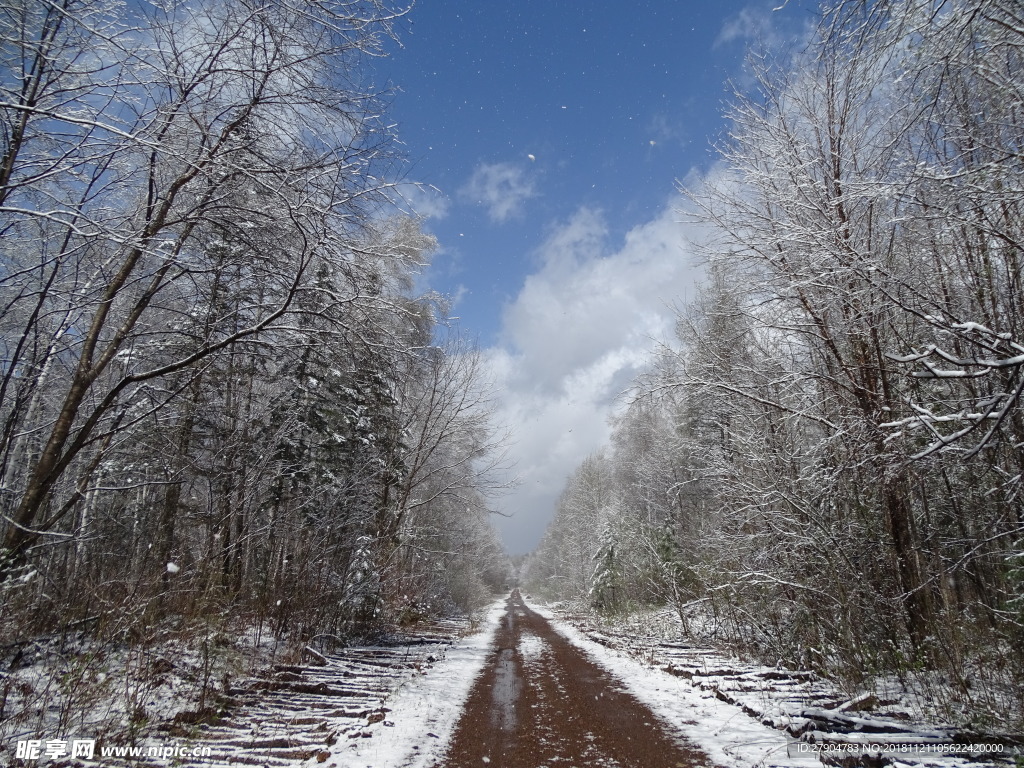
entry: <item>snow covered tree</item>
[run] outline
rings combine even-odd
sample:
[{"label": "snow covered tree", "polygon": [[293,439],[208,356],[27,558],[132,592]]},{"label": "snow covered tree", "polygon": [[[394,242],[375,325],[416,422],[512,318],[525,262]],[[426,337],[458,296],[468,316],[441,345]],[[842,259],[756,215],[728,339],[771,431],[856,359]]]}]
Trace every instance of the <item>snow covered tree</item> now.
[{"label": "snow covered tree", "polygon": [[614,612],[620,607],[622,599],[622,583],[623,575],[616,533],[611,524],[606,523],[601,532],[599,547],[593,557],[594,567],[589,594],[590,601],[598,610],[608,613]]},{"label": "snow covered tree", "polygon": [[[495,546],[483,499],[496,489],[501,436],[492,426],[478,352],[443,341],[441,298],[415,295],[414,283],[435,245],[418,220],[398,213],[388,196],[393,169],[392,132],[362,67],[405,9],[376,0],[298,1],[203,0],[149,4],[44,0],[9,4],[0,14],[1,55],[0,241],[0,442],[2,574],[10,588],[0,609],[10,634],[44,631],[61,615],[103,604],[101,636],[112,622],[135,623],[133,631],[193,612],[249,617],[299,641],[317,634],[340,636],[385,618],[402,585],[407,551],[426,555],[415,567],[430,571],[460,559],[461,578],[437,584],[477,599]],[[134,608],[114,618],[129,594]]]},{"label": "snow covered tree", "polygon": [[[323,291],[315,282],[321,266],[330,262],[351,275],[361,268],[346,245],[380,186],[373,168],[382,158],[387,138],[373,99],[352,77],[355,57],[375,51],[394,14],[373,1],[307,5],[283,0],[269,4],[230,0],[144,6],[70,1],[14,3],[3,14],[4,147],[0,164],[0,223],[3,227],[4,377],[2,387],[4,498],[4,574],[26,561],[33,546],[80,502],[108,438],[178,394],[150,395],[182,371],[199,371],[202,362],[240,341],[290,324],[300,296],[324,308],[353,299],[342,292]],[[233,304],[225,292],[244,292],[245,299]]]},{"label": "snow covered tree", "polygon": [[603,451],[587,457],[568,479],[566,487],[558,501],[554,518],[532,558],[525,578],[528,588],[553,599],[568,599],[585,601],[590,590],[594,569],[594,557],[601,545],[600,536],[603,521],[609,519],[609,513],[613,506],[613,487],[610,476],[610,465]]},{"label": "snow covered tree", "polygon": [[[994,703],[1020,686],[1020,665],[1005,665],[979,693],[969,668],[994,669],[992,659],[1020,640],[1015,542],[1021,537],[1021,313],[1021,44],[1019,8],[1002,0],[896,1],[878,3],[840,2],[829,8],[808,49],[780,59],[752,61],[754,87],[736,98],[721,163],[688,193],[688,210],[700,222],[709,275],[698,299],[681,312],[675,340],[636,384],[637,401],[616,426],[610,462],[628,456],[608,487],[619,526],[645,515],[666,525],[647,534],[648,550],[709,620],[700,626],[747,650],[857,680],[866,674],[932,668],[951,676],[965,698],[1005,719],[1021,716]],[[548,563],[568,533],[561,505],[532,568]],[[615,551],[625,589],[635,589],[644,559]]]},{"label": "snow covered tree", "polygon": [[[448,558],[459,551],[464,565],[474,564],[476,575],[464,574],[456,582],[482,581],[485,553],[495,553],[495,541],[490,526],[482,522],[488,514],[490,499],[507,486],[504,475],[508,434],[503,426],[494,423],[494,392],[480,350],[461,337],[457,328],[447,327],[443,325],[406,356],[398,396],[402,419],[404,473],[394,490],[393,505],[394,546],[381,563],[381,571],[394,575],[393,591],[417,600],[425,599],[416,583],[436,596],[435,579],[421,580],[424,564],[450,563],[445,568],[457,568]],[[481,594],[479,584],[462,592]],[[439,553],[440,560],[423,556],[430,552]],[[465,545],[455,546],[460,539]]]}]

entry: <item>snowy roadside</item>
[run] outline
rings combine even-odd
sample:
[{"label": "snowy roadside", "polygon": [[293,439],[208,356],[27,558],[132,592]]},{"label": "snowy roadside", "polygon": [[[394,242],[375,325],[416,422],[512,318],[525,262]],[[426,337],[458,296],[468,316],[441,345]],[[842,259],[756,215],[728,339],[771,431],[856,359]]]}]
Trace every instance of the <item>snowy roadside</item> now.
[{"label": "snowy roadside", "polygon": [[507,598],[503,597],[486,609],[479,630],[451,646],[432,667],[406,680],[381,703],[387,711],[383,720],[369,725],[362,730],[370,736],[353,739],[344,739],[334,745],[327,761],[311,759],[304,765],[315,766],[325,763],[340,768],[421,768],[432,764],[441,758],[461,713],[470,689],[487,659]]},{"label": "snowy roadside", "polygon": [[794,742],[782,732],[758,723],[737,707],[718,700],[711,693],[697,689],[687,681],[612,650],[588,638],[548,608],[528,601],[530,608],[550,621],[557,631],[583,650],[595,661],[623,682],[628,690],[659,717],[708,754],[714,763],[729,768],[749,768],[753,766],[778,766],[782,768],[820,768],[821,764],[813,754],[798,754]]},{"label": "snowy roadside", "polygon": [[[121,656],[109,653],[103,661],[104,682],[80,686],[80,719],[58,732],[60,707],[39,708],[40,732],[12,730],[21,723],[9,718],[0,746],[0,764],[33,768],[56,764],[69,766],[213,768],[241,763],[276,768],[322,765],[329,768],[418,766],[436,757],[457,721],[469,689],[488,656],[505,598],[482,610],[475,633],[468,619],[441,619],[416,628],[408,635],[395,635],[392,643],[342,648],[324,656],[308,647],[309,664],[260,659],[250,674],[228,680],[209,690],[205,708],[191,697],[195,683],[193,651],[183,647],[175,654],[166,653],[173,646],[165,644],[138,669],[161,678],[142,691],[147,714],[154,717],[146,730],[129,743],[100,728],[129,703],[117,696],[117,683],[130,671]],[[30,683],[42,678],[47,666],[38,660],[19,673],[25,689],[38,699],[49,689]],[[244,660],[233,644],[227,650]]]},{"label": "snowy roadside", "polygon": [[[958,756],[945,751],[948,732],[857,715],[856,709],[821,709],[810,694],[820,693],[814,685],[801,692],[773,669],[746,667],[730,677],[729,671],[704,670],[691,675],[673,662],[678,646],[668,643],[642,648],[617,648],[599,633],[583,632],[548,607],[529,602],[529,607],[551,621],[557,631],[587,652],[598,663],[622,680],[629,691],[672,727],[706,751],[715,762],[727,767],[774,766],[789,768],[820,766],[822,762],[853,765],[866,764],[953,768],[987,765],[1013,765],[1011,755],[989,755],[981,761],[967,751]],[[782,711],[791,708],[796,712],[849,721],[851,732],[841,734],[806,731],[814,722]],[[883,763],[868,756],[874,743],[892,744],[896,751],[884,754]],[[698,664],[720,666],[724,658],[711,653]],[[887,727],[884,733],[872,732],[877,727]],[[690,649],[697,656],[706,652]],[[923,749],[915,754],[913,744]],[[819,761],[818,748],[825,749]]]}]

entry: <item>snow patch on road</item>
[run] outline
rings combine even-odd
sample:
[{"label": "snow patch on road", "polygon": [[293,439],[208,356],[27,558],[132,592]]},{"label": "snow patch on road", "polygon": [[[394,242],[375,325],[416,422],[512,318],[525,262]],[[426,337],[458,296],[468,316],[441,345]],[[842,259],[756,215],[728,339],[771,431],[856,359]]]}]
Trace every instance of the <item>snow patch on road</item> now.
[{"label": "snow patch on road", "polygon": [[[339,768],[420,768],[436,763],[441,759],[463,710],[469,691],[493,649],[495,632],[506,609],[506,597],[487,608],[479,631],[464,638],[447,650],[443,658],[431,668],[411,678],[381,704],[389,709],[384,720],[363,729],[373,735],[366,738],[346,739],[332,747],[331,761]],[[320,765],[311,759],[309,766]]]},{"label": "snow patch on road", "polygon": [[613,651],[587,638],[548,609],[528,601],[530,608],[551,622],[554,629],[588,654],[595,662],[624,683],[631,694],[665,722],[706,753],[713,763],[730,768],[749,768],[753,766],[775,766],[782,768],[821,768],[821,763],[813,753],[798,754],[796,743],[782,732],[757,723],[737,707],[718,700],[709,692],[696,689],[688,682]]},{"label": "snow patch on road", "polygon": [[531,634],[523,634],[520,639],[519,644],[519,652],[524,662],[528,663],[537,660],[545,650],[547,644],[541,637]]}]

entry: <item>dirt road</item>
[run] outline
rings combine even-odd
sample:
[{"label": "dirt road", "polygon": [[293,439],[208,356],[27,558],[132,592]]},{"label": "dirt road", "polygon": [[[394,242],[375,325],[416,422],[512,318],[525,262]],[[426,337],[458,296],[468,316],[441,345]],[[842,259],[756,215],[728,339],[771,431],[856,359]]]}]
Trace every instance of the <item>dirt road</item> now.
[{"label": "dirt road", "polygon": [[712,765],[703,753],[666,733],[666,726],[624,690],[621,685],[554,630],[548,621],[526,607],[517,591],[513,592],[496,636],[495,653],[471,691],[464,714],[457,727],[446,758],[438,767],[451,768],[518,768],[616,766],[627,768],[671,768]]}]

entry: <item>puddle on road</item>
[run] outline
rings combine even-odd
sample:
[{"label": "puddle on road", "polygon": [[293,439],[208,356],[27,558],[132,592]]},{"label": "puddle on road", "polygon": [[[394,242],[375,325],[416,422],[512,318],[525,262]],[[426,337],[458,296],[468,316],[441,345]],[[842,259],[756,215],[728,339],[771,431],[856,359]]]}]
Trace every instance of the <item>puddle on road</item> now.
[{"label": "puddle on road", "polygon": [[492,720],[497,727],[504,731],[515,731],[517,722],[515,708],[522,689],[522,684],[517,667],[514,649],[507,648],[500,651],[495,672],[495,680],[492,690]]}]

